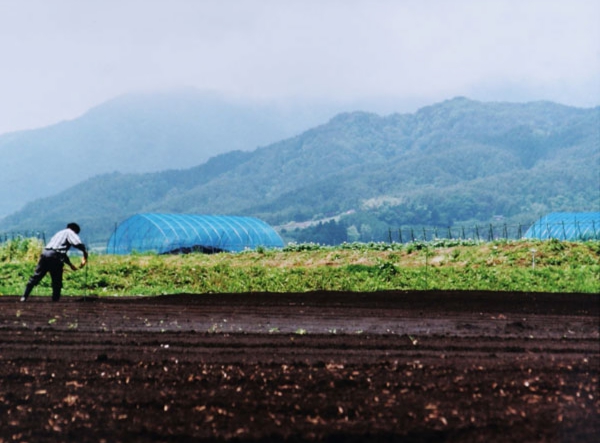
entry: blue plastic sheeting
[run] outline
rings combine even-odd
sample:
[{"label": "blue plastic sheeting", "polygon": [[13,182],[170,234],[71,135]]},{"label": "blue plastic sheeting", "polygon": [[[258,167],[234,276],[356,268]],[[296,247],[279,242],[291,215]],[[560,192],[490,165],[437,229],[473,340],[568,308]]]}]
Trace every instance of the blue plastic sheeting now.
[{"label": "blue plastic sheeting", "polygon": [[582,240],[600,240],[600,212],[591,212],[589,213],[551,213],[543,217],[534,223],[527,231],[524,236],[526,238],[535,239]]},{"label": "blue plastic sheeting", "polygon": [[206,252],[217,252],[221,251],[236,252],[259,247],[270,248],[284,247],[283,241],[273,228],[261,220],[249,217],[206,215],[145,213],[134,215],[120,224],[110,238],[107,245],[107,253],[118,254],[128,254],[133,252],[182,253],[195,251]]}]

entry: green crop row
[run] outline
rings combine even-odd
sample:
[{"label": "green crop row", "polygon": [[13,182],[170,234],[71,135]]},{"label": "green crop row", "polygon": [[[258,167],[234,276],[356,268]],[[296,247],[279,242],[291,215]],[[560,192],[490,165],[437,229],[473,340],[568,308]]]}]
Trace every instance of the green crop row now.
[{"label": "green crop row", "polygon": [[[291,245],[282,250],[261,250],[236,253],[172,255],[136,254],[125,256],[91,254],[88,267],[76,272],[65,271],[63,295],[151,295],[185,293],[298,292],[318,290],[367,292],[385,290],[480,290],[522,292],[573,292],[600,293],[600,242],[522,241],[508,241],[481,243],[452,240],[448,241],[401,244],[347,244],[335,247],[324,247],[317,245]],[[21,239],[0,244],[0,295],[19,295],[32,272],[42,246],[37,240]],[[34,291],[34,295],[49,295],[51,291],[49,276]]]}]

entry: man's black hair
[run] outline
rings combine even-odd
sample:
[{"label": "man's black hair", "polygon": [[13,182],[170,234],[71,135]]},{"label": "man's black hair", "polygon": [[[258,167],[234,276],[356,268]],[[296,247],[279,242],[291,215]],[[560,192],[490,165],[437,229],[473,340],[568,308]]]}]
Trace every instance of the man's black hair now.
[{"label": "man's black hair", "polygon": [[80,230],[80,226],[76,223],[69,223],[67,226],[68,229],[70,229],[76,233],[79,234]]}]

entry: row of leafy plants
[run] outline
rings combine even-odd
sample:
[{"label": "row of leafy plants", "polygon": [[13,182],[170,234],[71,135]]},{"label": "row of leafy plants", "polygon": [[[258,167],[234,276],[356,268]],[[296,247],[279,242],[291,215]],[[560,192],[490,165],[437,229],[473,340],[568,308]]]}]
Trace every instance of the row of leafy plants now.
[{"label": "row of leafy plants", "polygon": [[[525,292],[567,292],[600,293],[600,242],[522,241],[477,242],[472,240],[445,239],[430,242],[396,243],[350,243],[329,247],[316,244],[291,244],[280,250],[261,249],[237,253],[171,255],[137,254],[122,256],[91,254],[88,266],[76,272],[65,271],[63,295],[133,296],[184,293],[301,292],[318,290],[367,292],[387,290],[475,290]],[[0,295],[19,295],[32,272],[43,244],[38,239],[18,239],[0,244]],[[49,295],[51,291],[49,276],[34,291],[34,295]]]}]

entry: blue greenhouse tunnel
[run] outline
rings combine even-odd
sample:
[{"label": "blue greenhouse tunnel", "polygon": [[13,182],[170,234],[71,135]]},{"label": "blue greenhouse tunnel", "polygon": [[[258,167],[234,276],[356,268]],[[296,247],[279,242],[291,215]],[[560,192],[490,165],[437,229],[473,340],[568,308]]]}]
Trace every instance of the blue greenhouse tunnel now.
[{"label": "blue greenhouse tunnel", "polygon": [[573,241],[600,240],[600,212],[583,212],[579,213],[571,212],[555,212],[542,217],[534,223],[525,233],[524,238],[545,240],[552,239]]},{"label": "blue greenhouse tunnel", "polygon": [[282,239],[273,228],[263,221],[256,218],[236,216],[151,213],[135,214],[117,226],[107,243],[107,253],[121,255],[136,252],[155,252],[160,254],[173,253],[202,252],[208,253],[215,252],[239,252],[244,250],[260,248],[281,248],[285,245]]}]

